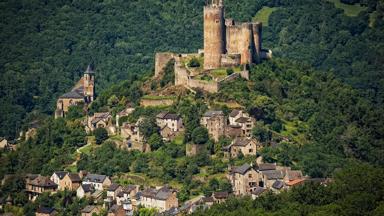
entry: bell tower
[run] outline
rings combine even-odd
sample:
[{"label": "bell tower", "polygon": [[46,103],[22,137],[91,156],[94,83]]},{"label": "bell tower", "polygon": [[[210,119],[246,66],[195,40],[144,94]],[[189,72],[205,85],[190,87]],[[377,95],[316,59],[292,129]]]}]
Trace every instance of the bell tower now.
[{"label": "bell tower", "polygon": [[88,66],[85,72],[84,73],[83,82],[84,90],[83,90],[86,103],[89,103],[93,101],[95,96],[95,73],[91,65],[88,65]]}]

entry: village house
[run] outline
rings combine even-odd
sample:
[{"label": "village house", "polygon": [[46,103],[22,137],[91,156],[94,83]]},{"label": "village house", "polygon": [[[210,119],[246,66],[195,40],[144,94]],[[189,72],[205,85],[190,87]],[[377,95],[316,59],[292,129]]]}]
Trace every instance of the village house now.
[{"label": "village house", "polygon": [[57,211],[53,208],[43,207],[39,207],[41,208],[38,208],[36,212],[36,216],[52,216],[57,215]]},{"label": "village house", "polygon": [[229,115],[229,126],[233,128],[240,128],[241,130],[241,136],[248,137],[252,136],[251,135],[252,129],[254,127],[255,123],[256,122],[254,118],[250,117],[249,114],[241,110],[233,110]]},{"label": "village house", "polygon": [[87,174],[84,178],[82,184],[91,184],[95,190],[101,191],[107,188],[111,185],[111,181],[108,176],[104,175],[92,174]]},{"label": "village house", "polygon": [[159,189],[148,188],[142,192],[140,202],[141,205],[147,208],[153,208],[158,209],[159,212],[163,212],[168,210],[172,208],[177,208],[178,206],[177,192],[176,191],[165,186]]},{"label": "village house", "polygon": [[252,199],[255,199],[259,197],[263,194],[268,191],[268,190],[262,187],[258,187],[252,191],[251,194]]},{"label": "village house", "polygon": [[128,185],[130,186],[122,187],[122,188],[120,192],[116,195],[116,201],[117,205],[123,205],[124,202],[130,200],[134,200],[137,192],[138,192],[138,186],[132,185]]},{"label": "village house", "polygon": [[245,156],[256,156],[257,151],[257,147],[260,145],[257,141],[257,140],[249,138],[235,138],[230,145],[224,148],[225,151],[229,152],[230,156],[233,158],[235,158],[239,156],[239,154],[241,154]]},{"label": "village house", "polygon": [[126,216],[126,213],[123,207],[124,206],[120,206],[115,204],[115,205],[112,206],[108,211],[108,212],[107,216]]},{"label": "village house", "polygon": [[118,184],[113,183],[108,187],[107,192],[107,196],[105,200],[104,198],[104,203],[109,207],[111,207],[113,203],[115,203],[117,196],[122,190],[122,186]]},{"label": "village house", "polygon": [[81,210],[81,216],[92,216],[96,214],[99,214],[101,210],[101,208],[97,206],[91,205],[89,205],[87,206]]},{"label": "village house", "polygon": [[157,125],[161,128],[166,127],[170,128],[173,132],[177,132],[181,130],[183,127],[182,119],[179,115],[167,112],[160,112],[156,117],[156,121]]},{"label": "village house", "polygon": [[221,111],[207,111],[203,116],[200,121],[200,124],[206,128],[207,128],[208,132],[212,137],[215,141],[218,141],[220,137],[225,135],[226,123],[226,119],[224,113]]},{"label": "village house", "polygon": [[67,173],[64,177],[59,183],[59,190],[65,190],[76,191],[80,186],[82,181],[79,175],[75,173]]},{"label": "village house", "polygon": [[56,104],[55,118],[64,117],[67,112],[69,111],[69,107],[74,105],[83,104],[87,105],[91,103],[94,99],[95,93],[95,73],[89,64],[82,78],[78,82],[72,89],[71,91],[64,94],[60,96]]},{"label": "village house", "polygon": [[87,132],[91,132],[98,128],[104,128],[108,131],[109,135],[113,135],[116,134],[116,129],[112,121],[112,116],[109,112],[105,112],[103,113],[93,113],[95,114],[91,117],[88,117],[87,129],[86,130]]},{"label": "village house", "polygon": [[38,175],[28,175],[26,179],[26,192],[27,192],[29,196],[29,200],[35,201],[34,200],[41,194],[45,192],[53,193],[57,191],[58,185],[51,181],[49,177],[42,176]]},{"label": "village house", "polygon": [[259,164],[260,181],[263,183],[259,186],[266,188],[273,188],[277,190],[283,189],[281,188],[284,187],[283,181],[284,175],[285,174],[283,170],[277,170],[276,168],[276,164]]},{"label": "village house", "polygon": [[144,137],[142,133],[140,132],[139,125],[142,120],[143,119],[139,119],[136,123],[132,124],[128,123],[123,123],[123,125],[120,129],[120,136],[125,139],[124,143],[126,144],[125,147],[128,151],[137,150],[143,152],[150,152],[150,146],[146,144],[145,138]]},{"label": "village house", "polygon": [[232,185],[233,191],[235,196],[244,195],[249,195],[258,187],[259,181],[259,175],[257,171],[257,167],[248,164],[244,164],[244,165],[238,167],[234,167],[230,172],[228,175],[228,179],[229,179]]},{"label": "village house", "polygon": [[92,185],[93,184],[81,184],[77,190],[76,191],[76,196],[81,199],[82,198],[86,197],[87,198],[91,197],[91,196],[95,191],[95,190]]},{"label": "village house", "polygon": [[228,199],[229,195],[229,193],[227,192],[214,192],[212,195],[212,197],[215,203],[219,203],[219,204],[224,202]]},{"label": "village house", "polygon": [[60,186],[60,182],[65,176],[66,175],[69,173],[65,171],[57,171],[55,172],[54,172],[50,178],[50,180],[54,182],[54,183],[58,185],[58,189],[61,190]]}]

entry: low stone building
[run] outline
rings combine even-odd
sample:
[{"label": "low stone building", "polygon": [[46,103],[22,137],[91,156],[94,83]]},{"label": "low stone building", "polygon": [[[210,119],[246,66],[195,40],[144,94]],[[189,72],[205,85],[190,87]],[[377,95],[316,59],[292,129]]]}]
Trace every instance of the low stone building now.
[{"label": "low stone building", "polygon": [[59,190],[65,190],[76,191],[80,186],[82,181],[80,177],[77,173],[67,173],[64,177],[59,183]]},{"label": "low stone building", "polygon": [[259,174],[257,171],[257,167],[252,165],[246,164],[243,165],[238,167],[234,167],[230,172],[228,175],[228,179],[229,179],[232,185],[234,195],[238,196],[241,195],[250,195],[259,185]]},{"label": "low stone building", "polygon": [[174,190],[167,187],[163,187],[159,189],[154,189],[150,188],[143,191],[141,196],[140,203],[143,206],[147,208],[154,208],[158,210],[159,212],[163,212],[168,210],[172,208],[177,208],[178,206],[177,192]]},{"label": "low stone building", "polygon": [[98,128],[105,128],[108,132],[109,135],[112,135],[116,134],[116,128],[113,124],[112,119],[112,115],[108,112],[105,112],[101,113],[95,113],[92,117],[88,117],[86,132],[91,132]]},{"label": "low stone building", "polygon": [[112,183],[109,177],[105,175],[91,174],[87,174],[84,178],[82,184],[90,184],[95,188],[93,189],[101,191],[109,187]]},{"label": "low stone building", "polygon": [[26,192],[28,193],[29,199],[29,200],[34,201],[35,201],[37,197],[41,194],[46,192],[51,193],[53,193],[57,191],[58,185],[51,181],[49,177],[42,176],[38,175],[28,175],[26,179]]},{"label": "low stone building", "polygon": [[41,208],[38,208],[36,212],[36,216],[52,216],[57,215],[57,211],[53,208],[43,207],[39,207]]},{"label": "low stone building", "polygon": [[99,214],[101,210],[101,208],[97,206],[91,205],[89,205],[87,206],[81,210],[81,216],[92,216],[96,214]]},{"label": "low stone building", "polygon": [[90,184],[81,184],[77,190],[76,191],[76,196],[81,199],[82,198],[87,198],[91,197],[91,196],[95,191],[94,187]]},{"label": "low stone building", "polygon": [[165,112],[160,112],[156,117],[156,121],[157,125],[161,128],[165,127],[165,126],[169,128],[174,132],[178,132],[178,131],[182,130],[183,126],[182,119],[179,115],[173,113]]},{"label": "low stone building", "polygon": [[257,141],[257,140],[249,138],[236,138],[236,139],[232,141],[232,143],[228,146],[223,149],[228,152],[231,157],[234,158],[238,157],[239,154],[241,154],[245,156],[256,156],[257,152],[257,148],[259,144],[260,145]]},{"label": "low stone building", "polygon": [[215,141],[218,141],[220,137],[225,135],[226,123],[226,119],[224,113],[221,111],[207,111],[203,116],[200,121],[201,125],[207,128],[208,132],[212,137]]},{"label": "low stone building", "polygon": [[227,192],[214,192],[212,195],[212,197],[215,203],[219,203],[219,204],[224,202],[228,199],[229,195],[229,193]]}]

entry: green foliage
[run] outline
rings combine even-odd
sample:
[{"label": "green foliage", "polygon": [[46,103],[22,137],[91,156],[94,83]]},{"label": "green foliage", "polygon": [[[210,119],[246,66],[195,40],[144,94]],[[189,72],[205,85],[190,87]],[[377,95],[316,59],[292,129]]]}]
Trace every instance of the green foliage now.
[{"label": "green foliage", "polygon": [[[156,123],[156,121],[154,117],[150,117],[152,118],[146,118],[142,120],[139,124],[139,129],[140,131],[147,140],[151,139],[152,135],[157,134],[159,137],[159,132],[160,130]],[[154,148],[157,144],[158,145],[159,148],[161,143],[151,143],[155,145]],[[155,138],[158,138],[153,136],[152,141],[156,141]]]},{"label": "green foliage", "polygon": [[206,144],[209,139],[208,132],[208,130],[206,128],[202,127],[198,127],[194,129],[192,133],[192,139],[193,143],[198,144]]},{"label": "green foliage", "polygon": [[104,128],[98,128],[96,129],[95,129],[93,133],[95,137],[96,141],[96,144],[100,145],[101,144],[106,140],[108,139],[108,133],[106,129]]},{"label": "green foliage", "polygon": [[149,138],[148,141],[149,146],[150,144],[151,150],[153,150],[154,151],[158,149],[164,145],[162,137],[157,133],[153,133]]},{"label": "green foliage", "polygon": [[200,63],[198,59],[195,57],[194,57],[188,62],[188,66],[191,67],[200,67]]},{"label": "green foliage", "polygon": [[67,112],[65,117],[70,120],[73,120],[78,119],[84,116],[84,112],[83,110],[84,104],[77,104],[79,105],[71,106],[70,105],[68,112]]}]

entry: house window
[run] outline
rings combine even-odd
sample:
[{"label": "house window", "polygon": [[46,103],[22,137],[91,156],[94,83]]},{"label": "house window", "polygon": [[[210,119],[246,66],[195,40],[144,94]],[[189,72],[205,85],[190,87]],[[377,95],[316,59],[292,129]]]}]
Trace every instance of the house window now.
[{"label": "house window", "polygon": [[248,177],[251,178],[252,178],[252,174],[249,174]]},{"label": "house window", "polygon": [[249,149],[249,153],[252,153],[253,151],[253,149]]}]

